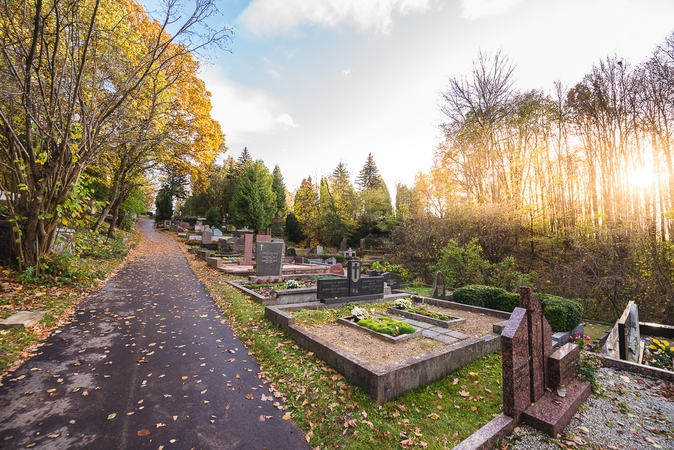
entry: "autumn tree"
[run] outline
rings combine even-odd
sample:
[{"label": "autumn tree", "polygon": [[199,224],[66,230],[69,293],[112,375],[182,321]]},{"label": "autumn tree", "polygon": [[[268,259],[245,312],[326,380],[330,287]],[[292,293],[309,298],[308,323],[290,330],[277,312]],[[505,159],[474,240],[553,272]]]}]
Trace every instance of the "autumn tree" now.
[{"label": "autumn tree", "polygon": [[[4,1],[0,6],[0,121],[3,127],[0,142],[0,159],[2,163],[0,190],[6,193],[13,235],[12,244],[20,267],[33,266],[38,270],[40,257],[51,249],[66,202],[84,169],[104,151],[107,140],[117,132],[119,124],[115,123],[115,113],[144,88],[148,79],[154,74],[161,72],[179,55],[201,50],[211,45],[226,44],[232,31],[227,28],[214,30],[204,26],[206,20],[218,11],[213,0],[197,0],[188,11],[180,3],[168,2],[163,6],[164,18],[153,22],[140,6],[130,1],[87,0],[80,2],[53,0],[26,4]],[[170,25],[173,36],[166,31]]]},{"label": "autumn tree", "polygon": [[316,187],[312,181],[311,176],[302,180],[300,186],[295,194],[293,209],[294,214],[298,221],[304,234],[313,240],[317,242],[320,235],[319,197],[316,191]]}]

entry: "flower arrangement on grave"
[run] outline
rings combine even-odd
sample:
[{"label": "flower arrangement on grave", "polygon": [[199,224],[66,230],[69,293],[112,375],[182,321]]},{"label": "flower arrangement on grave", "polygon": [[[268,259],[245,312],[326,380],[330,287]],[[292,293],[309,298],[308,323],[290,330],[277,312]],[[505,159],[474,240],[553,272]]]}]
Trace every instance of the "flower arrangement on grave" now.
[{"label": "flower arrangement on grave", "polygon": [[406,310],[412,307],[412,303],[411,299],[407,298],[399,298],[401,299],[397,299],[394,301],[394,305],[397,309]]},{"label": "flower arrangement on grave", "polygon": [[285,285],[285,289],[298,289],[300,286],[298,281],[296,280],[286,280]]},{"label": "flower arrangement on grave", "polygon": [[369,314],[367,310],[363,308],[359,307],[354,307],[351,311],[352,317],[353,315],[357,322],[358,321],[369,318]]},{"label": "flower arrangement on grave", "polygon": [[671,343],[666,340],[661,340],[653,338],[650,345],[648,345],[647,349],[644,353],[644,362],[652,366],[665,369],[674,369],[674,343]]},{"label": "flower arrangement on grave", "polygon": [[584,335],[581,336],[580,332],[577,332],[573,335],[569,336],[569,342],[578,345],[579,349],[587,348],[591,348],[590,339],[592,338],[588,337],[590,336]]}]

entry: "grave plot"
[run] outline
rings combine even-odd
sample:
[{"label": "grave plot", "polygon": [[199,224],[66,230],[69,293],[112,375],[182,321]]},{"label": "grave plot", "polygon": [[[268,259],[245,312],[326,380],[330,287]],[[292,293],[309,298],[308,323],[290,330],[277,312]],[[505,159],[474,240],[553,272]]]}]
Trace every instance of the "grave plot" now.
[{"label": "grave plot", "polygon": [[323,275],[298,274],[300,275],[286,275],[275,278],[266,283],[261,280],[241,280],[234,280],[227,282],[243,292],[255,301],[264,305],[272,305],[287,304],[309,302],[317,302],[317,283],[319,279],[338,278],[335,276]]},{"label": "grave plot", "polygon": [[[283,329],[300,345],[315,354],[363,389],[380,404],[394,399],[408,390],[438,379],[460,367],[500,348],[500,337],[497,333],[503,328],[503,315],[490,316],[487,312],[469,307],[462,310],[465,321],[455,325],[476,332],[469,335],[452,328],[439,327],[413,319],[394,316],[412,325],[418,334],[410,339],[385,341],[361,329],[337,323],[338,318],[350,315],[350,306],[312,303],[305,304],[266,306],[265,316]],[[392,303],[377,304],[360,303],[364,309],[375,308],[382,315]],[[444,301],[436,300],[435,308],[441,311]],[[456,316],[458,310],[444,310],[447,315]]]},{"label": "grave plot", "polygon": [[674,381],[674,327],[667,325],[639,322],[638,306],[631,300],[624,310],[620,318],[613,327],[602,339],[602,359],[605,366],[633,372],[659,379],[670,381]]}]

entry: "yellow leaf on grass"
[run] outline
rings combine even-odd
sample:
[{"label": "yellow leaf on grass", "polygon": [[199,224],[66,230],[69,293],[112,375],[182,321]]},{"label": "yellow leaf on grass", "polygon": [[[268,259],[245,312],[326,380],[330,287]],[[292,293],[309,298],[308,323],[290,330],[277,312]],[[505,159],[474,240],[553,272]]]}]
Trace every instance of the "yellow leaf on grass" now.
[{"label": "yellow leaf on grass", "polygon": [[283,415],[282,419],[285,420],[289,420],[291,418],[291,414],[289,413],[287,413]]},{"label": "yellow leaf on grass", "polygon": [[463,397],[469,397],[470,395],[470,393],[464,390],[465,391],[460,391],[459,395],[460,394]]}]

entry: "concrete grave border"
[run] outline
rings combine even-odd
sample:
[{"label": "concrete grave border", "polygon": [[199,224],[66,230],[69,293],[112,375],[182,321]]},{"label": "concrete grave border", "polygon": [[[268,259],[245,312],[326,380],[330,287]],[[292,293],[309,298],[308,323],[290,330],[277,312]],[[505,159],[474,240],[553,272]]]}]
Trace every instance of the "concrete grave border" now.
[{"label": "concrete grave border", "polygon": [[393,400],[409,390],[436,380],[457,369],[487,354],[500,350],[500,335],[493,333],[480,338],[471,338],[419,355],[381,367],[376,367],[302,328],[296,325],[296,318],[287,312],[305,309],[321,309],[333,307],[319,302],[303,303],[304,304],[271,305],[265,307],[265,317],[282,329],[301,346],[311,352],[334,368],[356,385],[362,388],[380,404]]}]

